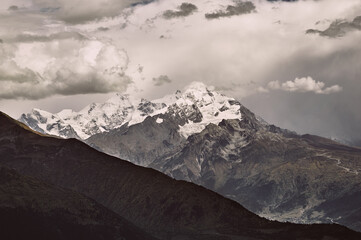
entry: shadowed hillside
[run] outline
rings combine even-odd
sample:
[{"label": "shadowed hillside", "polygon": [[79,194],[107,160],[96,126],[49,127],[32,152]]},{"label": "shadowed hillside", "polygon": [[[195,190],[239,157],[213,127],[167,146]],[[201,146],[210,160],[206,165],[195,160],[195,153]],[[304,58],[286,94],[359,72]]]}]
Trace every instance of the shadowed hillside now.
[{"label": "shadowed hillside", "polygon": [[261,218],[250,212],[237,203],[202,187],[182,181],[177,181],[165,175],[154,170],[136,166],[128,162],[106,155],[91,148],[85,144],[74,139],[66,140],[41,136],[30,131],[5,115],[0,114],[0,154],[1,164],[14,169],[23,174],[39,178],[43,181],[65,188],[71,189],[90,197],[140,227],[151,233],[164,239],[360,239],[361,235],[338,225],[302,225],[273,222]]},{"label": "shadowed hillside", "polygon": [[92,200],[78,193],[68,190],[59,188],[45,183],[31,177],[22,176],[15,171],[2,166],[0,166],[0,223],[1,229],[0,233],[1,239],[54,239],[52,240],[61,239],[85,239],[89,240],[104,239],[136,239],[140,240],[147,239],[151,240],[155,239],[109,210]]}]

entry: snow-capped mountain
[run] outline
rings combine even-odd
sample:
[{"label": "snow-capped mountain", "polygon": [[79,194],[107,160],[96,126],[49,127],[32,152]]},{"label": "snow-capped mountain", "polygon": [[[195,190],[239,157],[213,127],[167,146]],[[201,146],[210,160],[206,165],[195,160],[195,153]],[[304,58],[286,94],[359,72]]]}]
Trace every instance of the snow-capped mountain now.
[{"label": "snow-capped mountain", "polygon": [[[160,114],[169,113],[179,118],[180,124],[179,132],[185,137],[201,131],[210,123],[217,124],[223,119],[241,119],[241,114],[237,105],[231,105],[230,101],[235,101],[234,99],[225,96],[214,91],[210,91],[203,83],[195,82],[186,88],[185,92],[177,91],[175,94],[166,96],[160,99],[150,101],[143,99],[135,99],[128,95],[117,94],[113,97],[104,103],[94,103],[87,106],[79,112],[67,109],[55,114],[50,113],[39,109],[33,109],[31,113],[23,114],[19,120],[26,124],[35,130],[47,134],[54,135],[66,138],[79,138],[84,140],[95,134],[109,131],[120,127],[124,125],[130,126],[144,121],[146,117]],[[162,119],[158,118],[158,123],[162,123]]]},{"label": "snow-capped mountain", "polygon": [[95,134],[111,130],[122,126],[127,123],[130,125],[140,122],[148,115],[164,107],[164,106],[152,103],[143,99],[139,100],[133,100],[127,95],[116,94],[115,96],[104,103],[94,103],[87,106],[79,112],[74,112],[73,110],[67,109],[55,114],[37,109],[33,109],[31,113],[23,114],[19,120],[25,123],[35,130],[47,134],[54,135],[66,138],[76,138],[85,139]]},{"label": "snow-capped mountain", "polygon": [[92,147],[111,155],[127,160],[136,164],[156,169],[174,178],[193,182],[215,191],[242,204],[250,210],[263,216],[276,220],[311,223],[318,222],[336,222],[361,231],[361,208],[358,200],[361,194],[361,150],[343,145],[327,139],[310,135],[301,135],[269,124],[258,117],[235,99],[222,95],[200,83],[193,83],[182,92],[178,91],[174,94],[155,100],[134,99],[130,96],[118,95],[101,104],[91,104],[79,112],[75,112],[68,110],[53,114],[38,110],[22,116],[21,120],[35,130],[63,137],[79,137]]}]

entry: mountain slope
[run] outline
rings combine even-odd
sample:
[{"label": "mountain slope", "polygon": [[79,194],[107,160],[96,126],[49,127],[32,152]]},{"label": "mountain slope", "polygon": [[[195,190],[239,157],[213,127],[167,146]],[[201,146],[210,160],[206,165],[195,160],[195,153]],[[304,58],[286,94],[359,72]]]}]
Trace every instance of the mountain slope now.
[{"label": "mountain slope", "polygon": [[[216,191],[241,203],[249,209],[271,218],[289,221],[308,222],[330,222],[335,221],[360,230],[361,217],[352,204],[356,200],[353,195],[358,194],[361,189],[361,179],[359,174],[361,155],[360,149],[356,149],[330,142],[325,143],[326,139],[307,135],[303,136],[286,137],[282,134],[271,132],[267,130],[258,130],[246,136],[249,142],[247,146],[242,147],[237,141],[242,134],[246,134],[241,128],[243,122],[236,120],[226,120],[219,124],[210,126],[201,133],[195,135],[188,139],[188,143],[181,151],[165,161],[157,160],[154,167],[162,169],[166,173],[179,179],[185,179],[200,184]],[[332,202],[339,204],[332,204],[332,209],[326,206]],[[339,199],[343,199],[342,204]],[[200,164],[194,167],[199,162]]]},{"label": "mountain slope", "polygon": [[[96,131],[84,141],[96,149],[139,165],[154,168],[174,178],[193,182],[199,184],[237,201],[253,212],[272,219],[304,223],[326,222],[325,223],[337,222],[361,231],[361,213],[355,209],[353,196],[361,192],[361,153],[360,149],[347,147],[325,139],[307,135],[302,136],[269,124],[258,117],[236,100],[220,94],[200,83],[193,83],[183,92],[178,91],[174,94],[151,102],[145,100],[129,101],[130,97],[118,95],[103,104],[95,104],[94,116],[90,114],[87,118],[92,119],[95,126],[101,126],[103,122],[101,116],[110,115],[106,112],[125,112],[123,119],[116,114],[112,115],[111,122],[119,122],[118,127],[112,125],[103,131]],[[27,121],[38,121],[51,118],[45,113],[38,117],[30,117]],[[73,121],[71,126],[75,129],[87,129],[77,121]],[[33,129],[46,126],[37,123]],[[342,198],[347,207],[340,203]]]},{"label": "mountain slope", "polygon": [[[254,124],[248,127],[246,121],[234,120],[225,120],[217,125],[209,125],[200,133],[192,135],[185,141],[180,141],[171,121],[168,125],[166,120],[161,124],[156,124],[154,118],[148,118],[142,123],[121,131],[115,130],[109,133],[96,135],[87,140],[90,144],[112,154],[125,157],[136,163],[144,163],[173,177],[197,183],[239,202],[251,210],[270,218],[287,221],[308,222],[329,222],[336,221],[358,230],[361,229],[361,217],[360,212],[355,210],[353,195],[359,193],[361,189],[361,179],[359,173],[361,157],[361,150],[338,144],[329,140],[309,135],[299,136],[279,129],[273,126],[265,126]],[[323,207],[332,202],[337,203],[329,207]],[[339,202],[343,198],[343,205]]]},{"label": "mountain slope", "polygon": [[2,166],[0,166],[0,222],[1,230],[0,235],[1,239],[69,239],[95,239],[150,239],[155,239],[107,209],[90,199],[75,192],[59,188],[45,183],[30,177],[22,176],[15,171]]},{"label": "mountain slope", "polygon": [[[194,126],[194,121],[186,118],[186,124],[180,123],[178,119],[185,119],[175,115],[169,110],[163,113],[148,117],[141,123],[123,127],[91,136],[86,141],[89,145],[106,153],[123,158],[140,165],[151,167],[177,179],[187,180],[199,184],[237,201],[253,212],[269,218],[284,221],[311,223],[320,222],[330,223],[337,222],[361,231],[361,223],[360,206],[353,205],[354,199],[361,191],[361,149],[345,146],[324,138],[308,135],[301,136],[289,131],[270,125],[259,118],[237,101],[223,96],[221,105],[217,100],[210,101],[193,101],[196,110],[203,102],[207,102],[208,109],[212,105],[216,110],[207,111],[209,116],[228,109],[232,105],[232,113],[223,117],[231,116],[221,121],[215,121],[187,135],[182,135],[184,126]],[[207,89],[198,88],[193,95],[201,95],[204,99],[207,94],[214,96],[218,94]],[[183,94],[180,98],[189,99],[187,94]],[[204,121],[202,115],[199,121]],[[161,124],[156,121],[162,119]]]},{"label": "mountain slope", "polygon": [[324,237],[334,239],[359,239],[361,235],[338,225],[308,225],[286,224],[268,221],[253,214],[235,202],[194,184],[172,179],[154,170],[143,168],[99,152],[74,139],[67,140],[41,136],[26,129],[20,124],[0,113],[0,154],[1,164],[15,169],[21,173],[37,177],[44,181],[77,191],[91,197],[100,203],[136,224],[144,229],[165,239],[294,239],[320,239]]}]

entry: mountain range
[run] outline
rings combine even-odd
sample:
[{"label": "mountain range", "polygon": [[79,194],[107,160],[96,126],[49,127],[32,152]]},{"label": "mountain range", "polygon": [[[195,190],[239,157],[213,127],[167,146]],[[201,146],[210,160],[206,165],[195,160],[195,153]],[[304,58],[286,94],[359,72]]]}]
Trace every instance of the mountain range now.
[{"label": "mountain range", "polygon": [[311,135],[303,135],[269,124],[257,116],[235,99],[223,95],[201,83],[193,83],[184,92],[178,91],[174,94],[156,100],[134,99],[130,96],[119,94],[102,104],[91,104],[79,112],[67,110],[54,114],[35,109],[31,113],[22,115],[20,120],[38,132],[68,138],[79,138],[94,148],[110,155],[125,159],[135,164],[156,169],[176,179],[196,183],[238,202],[253,212],[270,219],[303,223],[339,223],[361,232],[361,207],[358,200],[361,196],[361,149],[340,144],[328,139]]},{"label": "mountain range", "polygon": [[[173,179],[155,170],[138,166],[100,152],[75,139],[64,139],[46,136],[33,131],[23,124],[0,112],[0,162],[2,166],[0,172],[0,193],[1,205],[0,210],[12,218],[20,216],[20,222],[10,222],[13,231],[25,228],[51,226],[48,231],[39,228],[39,232],[50,232],[48,236],[53,236],[52,228],[62,228],[58,223],[63,221],[70,225],[70,229],[75,233],[88,229],[92,224],[103,223],[105,229],[91,228],[84,237],[80,235],[79,239],[93,239],[86,237],[98,230],[103,234],[108,232],[111,223],[115,223],[112,227],[117,229],[112,233],[133,234],[136,228],[127,222],[128,220],[145,231],[161,239],[312,239],[359,239],[361,234],[335,224],[303,225],[270,221],[253,214],[236,202],[195,184]],[[145,239],[152,239],[140,230],[137,235]],[[137,239],[130,235],[116,238],[118,239]],[[38,239],[47,239],[41,235]],[[64,236],[57,239],[69,239]],[[2,223],[5,219],[1,214]],[[107,237],[98,239],[112,239]]]}]

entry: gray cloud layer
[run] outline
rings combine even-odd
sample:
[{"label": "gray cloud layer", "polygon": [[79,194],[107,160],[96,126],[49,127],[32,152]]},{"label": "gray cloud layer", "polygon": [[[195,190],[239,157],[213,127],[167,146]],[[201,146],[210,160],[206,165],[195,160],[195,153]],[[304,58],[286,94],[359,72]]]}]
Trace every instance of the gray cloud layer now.
[{"label": "gray cloud layer", "polygon": [[344,89],[336,94],[314,94],[314,92],[308,92],[293,94],[286,91],[273,91],[269,94],[265,93],[253,95],[243,99],[243,103],[265,119],[282,127],[294,130],[300,133],[309,133],[329,137],[337,137],[343,139],[356,140],[361,138],[361,114],[359,104],[361,101],[361,68],[358,66],[361,58],[361,46],[355,43],[359,40],[355,39],[353,45],[345,46],[330,53],[320,56],[314,56],[300,55],[296,58],[290,59],[282,63],[283,67],[269,73],[269,79],[280,79],[281,82],[285,82],[289,79],[306,73],[312,76],[316,79],[327,80],[328,84],[333,85],[340,84]]},{"label": "gray cloud layer", "polygon": [[215,19],[225,17],[229,17],[237,15],[245,14],[250,13],[256,9],[255,5],[251,2],[247,1],[248,2],[238,2],[234,5],[228,5],[226,9],[224,10],[219,10],[215,12],[211,13],[206,13],[205,16],[208,19]]},{"label": "gray cloud layer", "polygon": [[15,5],[13,5],[9,7],[8,10],[11,11],[15,11],[19,10],[19,7]]},{"label": "gray cloud layer", "polygon": [[164,84],[170,83],[172,82],[170,78],[166,75],[160,75],[159,77],[155,78],[153,78],[154,85],[157,86],[162,86]]},{"label": "gray cloud layer", "polygon": [[80,33],[78,32],[61,32],[52,34],[48,35],[30,34],[20,34],[11,39],[8,39],[8,42],[13,43],[22,43],[41,42],[50,42],[54,40],[64,40],[68,39],[81,40],[88,40],[88,38]]},{"label": "gray cloud layer", "polygon": [[151,1],[139,0],[104,0],[100,1],[84,0],[54,0],[50,1],[46,0],[32,0],[35,6],[45,13],[52,13],[52,17],[53,16],[61,20],[71,24],[76,24],[103,18],[106,17],[113,17],[119,15],[121,11],[125,8],[141,3],[146,3]]},{"label": "gray cloud layer", "polygon": [[178,7],[179,9],[178,11],[168,10],[163,13],[163,17],[166,19],[178,18],[179,17],[184,17],[188,16],[192,14],[196,11],[197,11],[197,6],[193,4],[189,3],[183,3]]},{"label": "gray cloud layer", "polygon": [[361,29],[361,16],[357,16],[352,22],[350,22],[343,20],[337,20],[331,23],[329,27],[325,30],[321,31],[320,30],[310,29],[305,32],[308,34],[319,34],[320,36],[331,37],[329,38],[342,37],[344,36],[349,32],[358,30],[359,32]]}]

